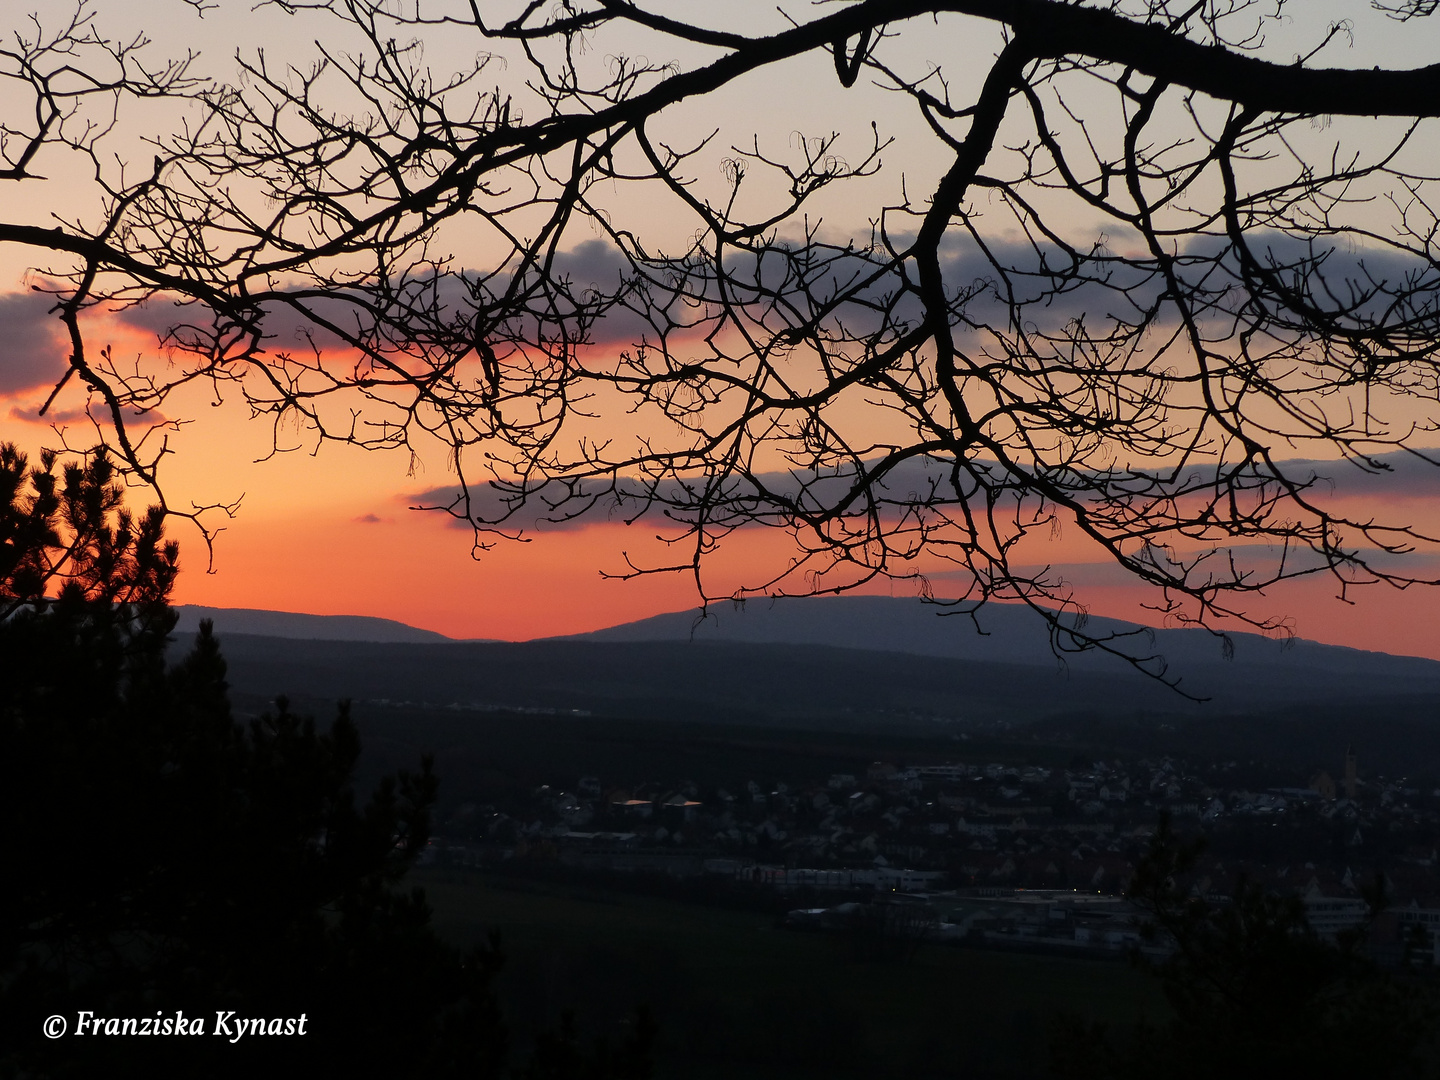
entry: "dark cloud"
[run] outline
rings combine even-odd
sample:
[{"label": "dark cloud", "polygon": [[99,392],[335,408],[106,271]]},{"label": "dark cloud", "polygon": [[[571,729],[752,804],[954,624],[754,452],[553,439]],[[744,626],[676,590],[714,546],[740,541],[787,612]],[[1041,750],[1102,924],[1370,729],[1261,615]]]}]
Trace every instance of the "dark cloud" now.
[{"label": "dark cloud", "polygon": [[36,293],[0,294],[0,395],[10,395],[57,382],[65,370],[67,352],[61,324],[48,312],[53,303],[53,297]]},{"label": "dark cloud", "polygon": [[373,513],[367,513],[356,517],[351,520],[359,524],[376,524],[389,523],[393,522],[393,518],[383,518]]},{"label": "dark cloud", "polygon": [[[607,241],[597,239],[583,242],[557,258],[557,270],[573,290],[611,296],[621,291],[626,277],[633,272],[620,251]],[[589,336],[593,345],[623,347],[635,344],[646,338],[654,340],[655,332],[646,319],[632,307],[622,305],[610,309],[593,327]]]},{"label": "dark cloud", "polygon": [[1314,479],[1316,488],[1342,496],[1390,499],[1440,497],[1440,464],[1440,449],[1418,449],[1413,453],[1398,451],[1377,455],[1364,462],[1344,460],[1291,459],[1278,463],[1285,475],[1300,480]]},{"label": "dark cloud", "polygon": [[[1138,237],[1117,234],[1094,238],[1094,249],[1082,243],[1074,255],[1054,244],[998,239],[981,246],[970,236],[954,232],[944,240],[938,255],[949,294],[962,299],[965,321],[1008,333],[1012,317],[1041,332],[1052,333],[1083,317],[1097,334],[1112,317],[1130,323],[1143,322],[1167,287],[1152,259],[1118,254],[1138,247]],[[1370,319],[1393,326],[1404,320],[1440,322],[1440,273],[1405,253],[1384,247],[1326,247],[1276,232],[1258,232],[1248,237],[1250,254],[1287,284],[1304,279],[1309,302],[1349,319]],[[739,253],[726,258],[735,300],[745,303],[747,288],[757,296],[784,295],[800,313],[842,297],[831,318],[853,336],[862,337],[880,328],[879,307],[887,308],[892,322],[915,324],[923,317],[918,298],[905,284],[884,253],[815,249],[806,260],[790,260],[781,244],[757,256]],[[1235,251],[1226,237],[1203,236],[1192,239],[1176,256],[1175,273],[1216,309],[1208,316],[1220,330],[1249,294]],[[577,284],[588,275],[601,288],[610,287],[621,273],[618,253],[597,240],[574,251]],[[721,298],[712,280],[691,279],[686,286],[713,304]],[[596,339],[638,338],[636,326],[598,327]],[[914,238],[899,234],[890,238],[896,250],[904,250]],[[663,286],[649,290],[651,297],[663,302]],[[663,283],[667,270],[657,266],[653,275]],[[961,338],[982,332],[959,328]],[[621,316],[644,328],[638,317]],[[693,318],[693,310],[675,310]]]},{"label": "dark cloud", "polygon": [[[345,350],[353,347],[348,337],[388,349],[414,347],[417,338],[465,345],[477,322],[503,307],[511,278],[507,273],[481,278],[472,271],[460,271],[426,279],[415,277],[392,283],[395,293],[384,298],[337,288],[326,295],[295,296],[290,301],[271,299],[258,306],[264,348],[271,353]],[[530,310],[501,319],[501,332],[529,340],[556,335],[553,322],[542,323],[534,312],[542,311],[553,320],[550,303],[567,319],[575,316],[579,304],[591,304],[602,294],[609,296],[620,291],[624,262],[612,245],[590,240],[557,257],[553,276],[578,304],[558,294],[530,298]],[[124,325],[176,342],[205,341],[215,332],[216,320],[209,308],[157,298],[115,311],[112,316]],[[600,345],[639,340],[647,325],[631,312],[616,308],[596,326],[592,341]]]},{"label": "dark cloud", "polygon": [[[1306,547],[1237,543],[1215,549],[1213,564],[1218,577],[1228,576],[1231,566],[1243,573],[1267,576],[1283,571],[1288,577],[1324,570],[1330,565],[1322,555]],[[1096,587],[1131,586],[1139,583],[1133,572],[1112,561],[1038,564],[1017,566],[1016,573],[1038,575],[1043,572],[1062,579],[1070,586]],[[1371,547],[1357,547],[1355,551],[1356,558],[1374,571],[1424,579],[1440,579],[1440,553],[1417,551],[1394,553]],[[958,581],[967,577],[963,570],[930,575],[938,581],[952,575]],[[1199,566],[1202,575],[1211,563],[1202,561]]]},{"label": "dark cloud", "polygon": [[569,279],[574,286],[612,292],[622,281],[628,272],[628,265],[618,249],[604,240],[595,239],[583,242],[557,256],[556,266],[560,276]]},{"label": "dark cloud", "polygon": [[[92,413],[83,406],[59,408],[53,406],[42,417],[38,411],[42,402],[38,399],[29,404],[11,407],[7,415],[9,420],[24,423],[61,426],[73,424],[88,424],[109,415],[102,405]],[[155,410],[143,413],[132,410],[125,410],[123,415],[130,423],[138,425],[143,429],[172,423],[166,416]]]},{"label": "dark cloud", "polygon": [[[893,324],[916,324],[924,314],[912,287],[906,288],[899,268],[889,264],[889,255],[837,248],[817,249],[801,260],[793,257],[782,243],[759,253],[733,252],[725,258],[729,287],[722,298],[712,267],[702,262],[688,268],[681,293],[675,290],[677,268],[660,262],[639,267],[647,281],[637,288],[636,269],[608,241],[590,240],[557,257],[556,272],[580,297],[589,289],[601,294],[624,292],[624,298],[593,326],[590,337],[596,344],[627,345],[656,335],[644,311],[663,323],[667,312],[680,325],[695,321],[705,304],[718,313],[722,299],[744,306],[753,300],[770,325],[788,303],[798,315],[838,301],[828,321],[850,337],[862,337],[880,329],[883,308]],[[1009,323],[1011,301],[1024,307],[1026,323],[1054,329],[1085,313],[1098,320],[1108,313],[1135,320],[1161,287],[1152,273],[1102,253],[1077,265],[1059,247],[998,240],[983,250],[971,238],[957,235],[947,239],[940,252],[942,271],[952,295],[966,297],[965,316],[973,322],[1005,328]],[[903,250],[913,238],[892,236],[893,245]],[[507,278],[489,282],[494,293],[503,290]],[[771,306],[774,297],[783,298],[778,308]]]},{"label": "dark cloud", "polygon": [[51,409],[43,417],[38,415],[40,402],[22,407],[11,407],[7,415],[10,420],[16,422],[49,425],[60,425],[86,423],[90,419],[84,408]]},{"label": "dark cloud", "polygon": [[[493,523],[502,522],[505,529],[546,532],[570,531],[609,521],[625,521],[647,517],[663,521],[663,516],[657,508],[646,509],[642,503],[612,495],[573,499],[563,507],[557,505],[564,494],[559,484],[550,485],[533,494],[524,507],[512,507],[505,492],[494,486],[486,484],[470,488],[470,511],[477,521]],[[398,497],[409,508],[436,508],[457,505],[458,488],[436,487]],[[464,518],[446,515],[445,522],[449,527],[469,530],[470,526]]]},{"label": "dark cloud", "polygon": [[[323,327],[327,323],[361,339],[388,341],[390,348],[407,348],[423,337],[408,312],[423,310],[437,321],[437,339],[462,348],[477,325],[496,339],[533,340],[556,337],[558,317],[572,330],[583,311],[591,344],[619,349],[657,336],[652,322],[686,324],[718,312],[721,295],[711,268],[702,262],[684,266],[659,261],[636,268],[612,242],[597,237],[557,254],[551,275],[560,289],[528,292],[528,310],[493,321],[509,306],[510,271],[485,275],[472,269],[395,281],[378,314],[367,305],[378,300],[338,290],[291,304],[271,302],[262,313],[266,346],[271,352],[345,349],[346,341]],[[961,338],[982,346],[990,331],[1009,334],[1013,317],[1040,333],[1055,333],[1082,317],[1098,335],[1112,317],[1130,323],[1144,322],[1166,286],[1148,258],[1122,259],[1116,252],[1138,248],[1135,236],[1113,234],[1092,251],[1082,245],[1078,259],[1054,244],[999,239],[984,247],[958,230],[945,238],[940,252],[942,271],[951,295],[964,298]],[[800,318],[837,300],[827,322],[841,336],[860,339],[881,329],[882,308],[892,323],[915,325],[923,315],[918,300],[885,254],[833,247],[796,260],[779,243],[759,254],[732,252],[725,263],[732,287],[724,298],[744,306],[753,300],[773,330],[788,303]],[[1351,301],[1329,299],[1372,295],[1344,316],[1429,325],[1440,321],[1440,275],[1402,253],[1384,248],[1319,248],[1280,233],[1260,232],[1249,237],[1251,253],[1288,282],[1308,274],[1310,302],[1338,310]],[[1247,296],[1234,251],[1225,237],[1195,237],[1177,254],[1176,273],[1215,305],[1210,318],[1220,331]],[[211,318],[202,306],[153,301],[117,312],[119,321],[163,336],[179,325],[207,329]],[[896,234],[890,241],[902,251],[913,238]]]},{"label": "dark cloud", "polygon": [[[649,500],[640,483],[623,477],[613,483],[580,481],[569,487],[555,481],[531,493],[524,507],[516,507],[509,492],[492,484],[475,485],[470,491],[471,513],[478,520],[490,523],[503,521],[506,528],[540,531],[567,531],[605,522],[686,522],[687,518],[673,506],[697,503],[706,481],[703,477],[664,480],[659,486],[659,501]],[[854,483],[850,475],[839,473],[816,477],[794,472],[762,472],[752,481],[739,476],[726,479],[721,502],[753,506],[760,517],[772,508],[766,499],[790,499],[817,510],[843,499]],[[905,502],[932,496],[939,501],[956,500],[947,465],[938,459],[922,458],[903,461],[874,486],[876,497],[882,501]],[[451,487],[436,487],[401,497],[408,507],[448,507],[457,501],[458,490]],[[982,463],[971,463],[977,469],[993,468]],[[462,519],[455,519],[457,527],[467,527]]]},{"label": "dark cloud", "polygon": [[[525,311],[501,318],[494,335],[531,341],[556,337],[556,318],[565,318],[571,330],[584,309],[590,345],[620,349],[657,338],[657,324],[690,325],[705,312],[718,313],[723,299],[745,305],[755,299],[773,324],[772,297],[779,295],[800,314],[846,294],[867,277],[875,279],[838,304],[829,321],[846,335],[862,337],[881,329],[878,308],[887,307],[893,322],[914,324],[922,318],[920,303],[885,257],[833,248],[817,259],[793,260],[779,247],[754,255],[737,251],[726,258],[730,289],[722,296],[711,267],[700,263],[679,279],[677,267],[661,262],[636,267],[608,240],[591,239],[557,254],[551,273],[560,290],[531,294]],[[1026,321],[1053,329],[1085,313],[1099,319],[1111,311],[1133,320],[1159,287],[1144,271],[1122,263],[1093,262],[1073,267],[1060,249],[997,241],[984,252],[966,236],[947,239],[941,253],[942,269],[952,293],[968,295],[965,313],[974,322],[1004,327],[1009,319],[1008,299],[1025,306]],[[347,349],[350,345],[325,324],[361,339],[410,344],[404,333],[416,330],[409,310],[426,311],[460,339],[505,307],[513,278],[508,272],[482,276],[468,269],[434,278],[400,280],[377,326],[372,297],[348,296],[342,290],[289,303],[271,301],[261,307],[264,347],[271,352]],[[113,313],[118,322],[163,337],[204,340],[213,329],[213,315],[202,305],[155,299]],[[896,236],[896,246],[903,248],[910,239]],[[1059,286],[1055,274],[1073,275]]]},{"label": "dark cloud", "polygon": [[178,324],[195,322],[201,325],[208,325],[212,321],[207,309],[197,304],[186,305],[157,299],[147,301],[110,312],[112,318],[120,324],[162,336]]},{"label": "dark cloud", "polygon": [[[524,507],[517,506],[511,493],[491,483],[471,487],[471,514],[479,521],[527,531],[568,531],[603,522],[685,523],[686,517],[672,506],[696,503],[706,480],[697,476],[686,481],[670,479],[660,484],[659,501],[647,501],[644,489],[635,480],[577,482],[571,488],[554,481],[530,494]],[[1440,497],[1440,468],[1412,454],[1397,452],[1374,457],[1365,467],[1343,460],[1289,459],[1277,463],[1279,474],[1299,482],[1313,481],[1313,494],[1323,502],[1325,494],[1383,502],[1409,498]],[[852,474],[838,473],[817,477],[795,472],[760,473],[753,482],[742,477],[727,478],[723,500],[731,505],[749,505],[760,518],[773,508],[775,498],[798,500],[806,507],[819,510],[844,498],[854,484]],[[956,491],[951,466],[937,457],[905,459],[874,485],[874,494],[883,506],[931,501],[954,504],[963,496],[974,496],[973,490]],[[401,497],[407,506],[444,507],[457,503],[458,489],[441,486]],[[1202,490],[1206,481],[1215,482],[1216,467],[1211,465],[1179,475],[1181,486]],[[1002,478],[997,463],[975,460],[967,467]],[[464,519],[452,519],[454,527],[467,528]],[[1428,454],[1440,461],[1440,450]],[[960,484],[971,482],[961,474]]]},{"label": "dark cloud", "polygon": [[[360,328],[357,321],[358,307],[341,297],[329,298],[321,297],[306,300],[307,309],[312,317],[287,305],[273,304],[262,307],[262,331],[267,349],[272,352],[308,351],[312,344],[323,350],[349,347],[345,341],[322,324],[329,323],[348,331]],[[205,337],[215,330],[214,314],[203,305],[192,303],[184,304],[162,299],[153,299],[115,311],[112,317],[123,325],[155,334],[158,339],[175,339],[183,342]]]}]

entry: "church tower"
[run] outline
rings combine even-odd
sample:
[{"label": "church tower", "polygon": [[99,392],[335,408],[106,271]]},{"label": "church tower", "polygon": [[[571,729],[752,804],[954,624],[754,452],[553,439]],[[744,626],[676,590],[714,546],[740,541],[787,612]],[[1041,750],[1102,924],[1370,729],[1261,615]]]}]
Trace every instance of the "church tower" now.
[{"label": "church tower", "polygon": [[1347,800],[1355,801],[1357,790],[1357,758],[1352,744],[1347,747],[1345,759],[1344,782],[1344,793]]}]

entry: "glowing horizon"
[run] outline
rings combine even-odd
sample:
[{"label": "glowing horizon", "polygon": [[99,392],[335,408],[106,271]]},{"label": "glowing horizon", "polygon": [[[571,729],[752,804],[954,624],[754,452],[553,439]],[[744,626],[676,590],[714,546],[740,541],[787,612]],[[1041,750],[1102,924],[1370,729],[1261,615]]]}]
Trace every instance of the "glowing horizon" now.
[{"label": "glowing horizon", "polygon": [[[201,537],[182,523],[170,531],[182,545],[182,570],[173,598],[176,603],[388,618],[457,638],[521,640],[584,632],[699,605],[693,579],[675,572],[618,582],[601,576],[625,571],[625,553],[652,566],[667,559],[654,521],[643,518],[632,525],[600,520],[543,527],[520,541],[497,539],[493,549],[472,560],[470,530],[442,513],[407,510],[422,495],[443,491],[451,476],[439,451],[416,464],[403,455],[330,444],[312,456],[303,431],[293,431],[295,450],[270,456],[270,429],[253,423],[236,402],[213,408],[203,393],[180,410],[203,421],[168,434],[175,451],[166,468],[173,491],[200,502],[242,501],[236,518],[218,523],[214,573],[207,572]],[[1440,621],[1431,614],[1433,593],[1417,588],[1402,592],[1378,585],[1352,591],[1353,604],[1342,603],[1322,578],[1292,581],[1255,600],[1254,614],[1289,618],[1294,634],[1327,643],[1440,659]],[[1146,606],[1156,595],[1062,531],[1056,540],[1027,539],[1027,564],[1051,564],[1092,613],[1153,625],[1164,623]],[[1353,514],[1366,508],[1440,534],[1439,469],[1376,477],[1337,493]],[[731,535],[705,571],[711,596],[763,581],[760,567],[782,564],[792,550],[784,533],[754,526]],[[50,427],[34,418],[34,409],[50,390],[47,380],[0,396],[0,437],[33,451],[58,441]],[[71,445],[87,445],[73,425],[83,414],[84,396],[73,385],[59,396],[49,418],[68,422]],[[936,595],[952,597],[959,586],[943,564],[930,560],[917,566]],[[137,354],[155,348],[153,336],[130,327],[114,327],[109,343]],[[859,588],[861,594],[916,595],[919,581],[881,581]],[[1416,575],[1440,579],[1440,554],[1423,550],[1408,557]]]},{"label": "glowing horizon", "polygon": [[[420,445],[419,461],[332,445],[311,458],[312,440],[303,428],[279,432],[287,452],[272,456],[270,417],[253,420],[238,402],[212,403],[210,389],[196,386],[166,401],[164,415],[195,424],[161,432],[174,452],[165,467],[170,497],[215,505],[242,501],[237,518],[221,522],[214,573],[207,573],[199,536],[177,526],[184,561],[175,602],[392,618],[452,636],[524,639],[593,629],[698,604],[694,581],[678,573],[615,582],[600,574],[625,570],[625,552],[650,564],[665,561],[655,522],[596,522],[537,531],[529,542],[500,541],[477,561],[470,558],[471,534],[440,516],[406,511],[419,493],[445,488],[445,447]],[[887,153],[887,170],[827,192],[816,213],[835,237],[863,230],[875,207],[892,203],[904,183],[923,190],[945,166],[944,156],[924,142],[916,151],[908,137],[924,127],[912,112],[887,105],[888,93],[862,82],[842,93],[835,88],[828,53],[817,52],[798,61],[796,73],[762,71],[703,101],[688,101],[657,122],[658,135],[689,140],[697,118],[726,131],[699,161],[719,168],[729,134],[743,128],[778,146],[833,129],[844,135],[836,153],[864,151],[872,118],[901,139]],[[86,446],[85,397],[72,381],[41,422],[35,413],[64,369],[64,344],[43,296],[2,290],[22,284],[25,250],[14,246],[0,253],[0,328],[10,349],[0,373],[0,437],[32,450],[57,441],[48,424],[67,425],[72,446]],[[1440,629],[1429,590],[1364,587],[1346,604],[1333,599],[1337,587],[1319,576],[1285,584],[1253,602],[1255,614],[1291,618],[1295,633],[1318,641],[1440,657]],[[277,12],[224,7],[203,19],[181,4],[171,20],[156,14],[157,49],[178,52],[201,44],[220,57],[266,44],[277,58],[308,55],[311,12],[281,24]],[[1025,562],[1053,566],[1095,614],[1153,622],[1155,595],[1069,535],[1056,540],[1026,539]],[[728,538],[707,572],[711,595],[762,583],[792,552],[781,532],[746,528]],[[1347,53],[1326,60],[1351,65],[1426,63],[1431,51],[1415,28],[1400,29],[1379,15],[1316,2],[1324,18],[1353,15],[1359,27]],[[1440,485],[1410,479],[1358,487],[1337,497],[1359,519],[1373,510],[1440,536]],[[50,168],[59,151],[36,170],[53,177],[17,185],[11,213],[40,224],[60,212],[79,218],[92,209],[95,185],[80,175]],[[965,79],[978,80],[1001,38],[998,25],[948,20],[923,37],[923,50],[975,60],[958,66]],[[112,345],[118,358],[164,364],[152,317],[118,317],[97,309],[86,316],[98,333],[93,346]],[[659,235],[684,234],[694,225],[684,210],[643,184],[613,192],[617,206],[639,216]],[[763,4],[739,4],[713,13],[714,19],[748,29],[783,24],[783,17]],[[465,254],[455,265],[484,263],[484,230],[466,225],[444,242]],[[915,565],[938,595],[963,586],[941,562],[927,559]],[[101,13],[108,24],[146,24],[145,9],[120,1]],[[169,117],[162,102],[125,119],[127,138]],[[709,55],[704,48],[637,32],[636,47],[661,44],[683,57]],[[1417,576],[1440,578],[1440,557],[1428,547],[1408,557]],[[434,41],[431,57],[443,67],[467,48],[459,37]],[[1266,47],[1282,54],[1310,28],[1293,20]],[[902,594],[920,583],[905,580],[864,585],[860,591]],[[628,416],[607,417],[595,427],[633,437]],[[584,266],[592,239],[569,244],[561,256]],[[1296,137],[1320,144],[1334,135],[1325,124]],[[1364,133],[1377,122],[1342,118],[1336,124]],[[291,31],[282,41],[268,35],[276,25]]]}]

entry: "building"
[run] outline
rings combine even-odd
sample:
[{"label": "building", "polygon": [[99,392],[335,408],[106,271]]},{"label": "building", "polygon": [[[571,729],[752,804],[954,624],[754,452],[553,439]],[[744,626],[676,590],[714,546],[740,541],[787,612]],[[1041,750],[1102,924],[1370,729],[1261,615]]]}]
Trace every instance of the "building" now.
[{"label": "building", "polygon": [[1337,787],[1333,778],[1323,769],[1309,780],[1309,788],[1320,795],[1324,800],[1333,801],[1337,795]]},{"label": "building", "polygon": [[1317,886],[1312,884],[1303,899],[1306,918],[1313,930],[1321,937],[1332,941],[1341,933],[1362,928],[1370,920],[1370,907],[1364,900],[1356,897],[1337,897],[1324,895]]}]

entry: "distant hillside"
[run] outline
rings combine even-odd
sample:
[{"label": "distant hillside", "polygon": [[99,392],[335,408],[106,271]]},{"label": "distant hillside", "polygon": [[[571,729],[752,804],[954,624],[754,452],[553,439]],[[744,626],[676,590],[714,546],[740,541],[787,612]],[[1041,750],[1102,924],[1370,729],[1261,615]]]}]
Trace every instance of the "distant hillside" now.
[{"label": "distant hillside", "polygon": [[[910,654],[984,663],[1058,667],[1047,624],[1039,614],[1019,604],[990,604],[975,618],[944,614],[945,608],[916,599],[859,596],[751,600],[742,605],[716,604],[702,621],[697,611],[671,613],[559,640],[618,643],[676,641],[823,646]],[[1085,628],[1090,635],[1113,634],[1115,647],[1135,656],[1163,656],[1172,676],[1180,676],[1186,689],[1198,694],[1230,696],[1237,681],[1249,689],[1266,683],[1291,684],[1313,678],[1315,686],[1374,693],[1394,682],[1440,683],[1440,661],[1321,644],[1303,639],[1279,641],[1255,634],[1233,633],[1234,659],[1224,660],[1221,640],[1200,629],[1152,629],[1118,620],[1092,617]],[[1066,650],[1063,663],[1071,672],[1126,674],[1129,665],[1101,652],[1074,653]],[[1071,640],[1061,640],[1062,648],[1076,644]]]},{"label": "distant hillside", "polygon": [[1130,707],[1173,708],[1185,702],[1150,679],[1035,671],[1031,668],[822,647],[685,642],[623,643],[561,642],[408,644],[282,640],[229,633],[220,637],[232,686],[245,693],[431,704],[479,709],[556,711],[670,720],[882,727],[904,722],[932,723],[931,717],[970,721],[1029,720],[1072,709],[1101,708],[1123,696]]},{"label": "distant hillside", "polygon": [[[726,607],[692,633],[692,613],[675,613],[563,641],[461,642],[383,619],[185,607],[177,648],[185,649],[185,632],[214,617],[241,715],[282,693],[324,718],[336,700],[349,698],[365,733],[367,752],[376,769],[410,764],[420,752],[435,752],[451,777],[489,776],[493,755],[519,740],[536,761],[587,747],[579,756],[655,769],[697,770],[684,763],[713,751],[655,733],[678,724],[677,730],[768,732],[752,750],[761,752],[786,730],[834,749],[839,733],[937,741],[948,749],[973,737],[975,753],[987,738],[1068,746],[1064,753],[1178,753],[1309,763],[1329,761],[1351,742],[1388,770],[1440,772],[1440,663],[1298,641],[1287,647],[1254,635],[1236,635],[1235,660],[1222,659],[1219,641],[1197,631],[1154,631],[1154,650],[1164,652],[1188,692],[1211,699],[1198,705],[1113,658],[1074,655],[1063,665],[1050,653],[1043,620],[1018,607],[994,605],[984,615],[978,636],[969,620],[938,617],[935,608],[913,601],[853,596]],[[1093,627],[1119,633],[1137,629],[1129,624],[1095,619]],[[648,741],[661,739],[669,763],[661,769]],[[1150,646],[1149,633],[1129,639]]]},{"label": "distant hillside", "polygon": [[273,638],[384,643],[438,643],[450,641],[445,635],[409,626],[397,621],[365,616],[343,615],[317,615],[253,609],[216,608],[192,605],[176,605],[179,614],[178,633],[196,633],[203,618],[212,620],[217,634],[246,634]]},{"label": "distant hillside", "polygon": [[1025,723],[1075,713],[1207,716],[1300,706],[1340,707],[1403,696],[1440,702],[1440,664],[1421,663],[1414,675],[1396,673],[1396,658],[1375,655],[1368,670],[1217,661],[1185,666],[1185,687],[1212,700],[1199,706],[1126,667],[1113,671],[980,661],[817,645],[761,644],[722,641],[461,643],[424,644],[289,640],[230,633],[221,635],[233,687],[265,698],[276,694],[506,710],[585,712],[600,716],[854,728],[947,724]]},{"label": "distant hillside", "polygon": [[[181,606],[179,633],[194,633],[202,618],[212,618],[231,662],[235,686],[258,692],[588,711],[612,715],[764,721],[786,717],[808,723],[844,715],[852,722],[887,724],[904,715],[1027,720],[1064,713],[1121,708],[1187,713],[1195,706],[1118,658],[1095,652],[1053,655],[1047,625],[1037,613],[1016,604],[991,604],[975,623],[918,600],[864,596],[792,599],[719,606],[701,623],[692,612],[672,613],[575,637],[519,643],[461,642],[388,619]],[[1098,617],[1086,626],[1137,656],[1161,657],[1186,694],[1211,700],[1203,714],[1440,693],[1440,662],[1296,640],[1286,643],[1251,634],[1234,634],[1234,659],[1223,658],[1221,641],[1201,630],[1156,630]]]}]

